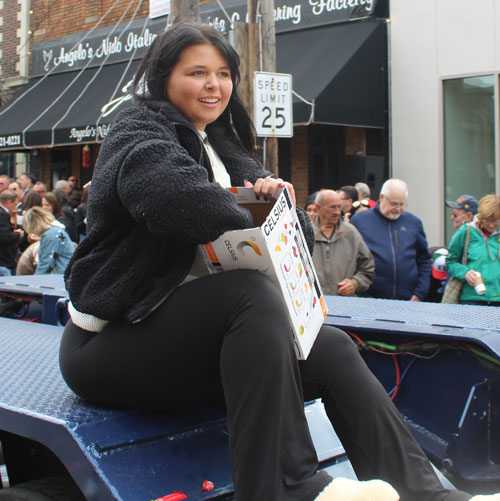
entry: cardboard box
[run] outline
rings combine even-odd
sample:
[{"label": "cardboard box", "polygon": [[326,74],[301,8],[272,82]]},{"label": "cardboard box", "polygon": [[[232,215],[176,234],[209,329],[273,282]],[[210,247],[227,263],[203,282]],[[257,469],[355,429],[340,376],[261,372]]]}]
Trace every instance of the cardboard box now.
[{"label": "cardboard box", "polygon": [[298,359],[306,359],[327,313],[327,309],[307,245],[288,191],[284,188],[275,200],[267,201],[256,198],[252,188],[239,187],[229,189],[237,198],[238,204],[250,210],[258,227],[248,229],[228,231],[212,242],[203,246],[206,261],[211,273],[247,268],[260,271],[269,277],[279,288],[288,312],[294,336],[296,350]]}]

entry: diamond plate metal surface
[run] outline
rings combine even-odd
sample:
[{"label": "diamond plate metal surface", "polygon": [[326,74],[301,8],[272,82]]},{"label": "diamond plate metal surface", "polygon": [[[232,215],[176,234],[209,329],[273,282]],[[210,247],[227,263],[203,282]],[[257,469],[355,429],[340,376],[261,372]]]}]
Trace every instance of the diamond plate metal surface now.
[{"label": "diamond plate metal surface", "polygon": [[0,290],[2,291],[20,294],[35,294],[39,295],[48,294],[61,297],[67,297],[67,292],[65,288],[63,275],[53,274],[48,275],[33,275],[21,276],[17,275],[11,276],[0,276]]},{"label": "diamond plate metal surface", "polygon": [[[95,406],[81,400],[66,385],[59,371],[58,360],[59,343],[63,328],[0,317],[0,428],[42,442],[54,451],[66,466],[88,499],[93,501],[118,500],[126,501],[149,500],[176,490],[187,493],[190,499],[211,499],[233,491],[224,414],[221,410],[204,407],[173,413],[159,413],[114,409]],[[306,405],[306,415],[317,450],[319,458],[335,477],[339,469],[346,475],[352,475],[341,445],[326,416],[322,404],[316,402]],[[201,482],[206,479],[214,481],[217,489],[211,493],[200,493]]]},{"label": "diamond plate metal surface", "polygon": [[348,317],[354,320],[364,320],[402,322],[409,326],[414,325],[445,326],[469,329],[482,329],[500,333],[500,307],[476,306],[389,300],[366,298],[331,296],[326,296],[329,317]]},{"label": "diamond plate metal surface", "polygon": [[58,355],[60,336],[64,328],[1,318],[0,339],[0,356],[1,360],[0,381],[0,402],[2,406],[20,410],[25,414],[37,414],[41,416],[50,416],[51,420],[59,420],[63,422],[76,422],[83,424],[113,413],[120,414],[120,411],[111,411],[83,403],[64,383],[58,367]]}]

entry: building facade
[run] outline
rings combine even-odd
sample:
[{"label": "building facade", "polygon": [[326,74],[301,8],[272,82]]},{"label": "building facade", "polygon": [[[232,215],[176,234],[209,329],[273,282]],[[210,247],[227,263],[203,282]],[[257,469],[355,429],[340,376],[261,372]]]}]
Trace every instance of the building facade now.
[{"label": "building facade", "polygon": [[500,0],[421,0],[414,2],[403,0],[391,0],[391,21],[390,25],[392,174],[407,181],[410,188],[409,209],[423,219],[430,245],[447,245],[454,230],[449,219],[452,210],[445,208],[445,200],[454,200],[462,194],[469,194],[479,198],[490,193],[499,193],[499,141],[500,133],[499,110],[500,42]]},{"label": "building facade", "polygon": [[[31,41],[30,26],[30,0],[0,0],[0,106],[7,102],[11,96],[28,82],[30,71],[30,45]],[[15,171],[24,172],[28,167],[28,161],[29,157],[26,152],[18,151],[0,152],[0,173],[15,175]]]},{"label": "building facade", "polygon": [[[25,85],[0,107],[0,157],[23,157],[24,165],[0,167],[0,172],[14,176],[25,170],[30,170],[50,187],[59,179],[74,175],[83,183],[91,179],[100,144],[117,112],[130,104],[130,82],[141,58],[156,36],[168,24],[168,16],[148,19],[149,3],[144,1],[85,0],[81,2],[68,0],[16,0],[19,20],[14,42],[28,51],[29,79]],[[303,203],[311,192],[321,188],[335,188],[360,181],[368,182],[376,195],[389,170],[388,143],[387,27],[388,0],[295,0],[291,2],[275,0],[277,72],[293,74],[293,96],[294,130],[292,139],[279,139],[279,175],[294,182],[299,203]],[[246,20],[246,0],[223,0],[223,11],[218,2],[201,2],[201,18],[227,34],[232,21]],[[6,86],[7,74],[2,71],[0,79]],[[16,68],[13,76],[21,77],[21,68]]]}]

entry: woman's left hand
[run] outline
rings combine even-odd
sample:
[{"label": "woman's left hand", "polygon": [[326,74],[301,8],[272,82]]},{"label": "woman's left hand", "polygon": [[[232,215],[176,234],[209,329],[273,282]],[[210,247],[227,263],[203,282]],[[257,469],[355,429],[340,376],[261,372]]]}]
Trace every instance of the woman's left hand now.
[{"label": "woman's left hand", "polygon": [[253,185],[248,181],[244,182],[245,187],[253,187],[255,195],[258,197],[263,196],[266,200],[274,197],[277,191],[282,188],[287,187],[291,197],[293,205],[296,206],[296,201],[294,189],[292,184],[284,181],[283,179],[279,178],[265,177],[267,178],[258,178]]}]

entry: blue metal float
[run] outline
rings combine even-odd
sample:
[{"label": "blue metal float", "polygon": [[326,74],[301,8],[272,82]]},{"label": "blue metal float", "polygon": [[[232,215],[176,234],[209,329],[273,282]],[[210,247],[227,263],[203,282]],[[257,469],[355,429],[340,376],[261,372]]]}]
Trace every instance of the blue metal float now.
[{"label": "blue metal float", "polygon": [[[234,497],[228,454],[227,432],[223,410],[206,406],[169,414],[106,408],[89,404],[74,395],[63,382],[58,367],[58,348],[66,315],[67,295],[60,276],[51,276],[50,282],[39,277],[1,277],[0,296],[17,302],[0,320],[0,436],[10,483],[16,487],[38,478],[69,473],[87,500],[149,501],[163,497],[167,500],[182,499],[180,492],[190,499],[230,499]],[[500,371],[500,308],[428,304],[356,298],[326,297],[329,313],[326,322],[350,332],[370,367],[391,394],[418,441],[439,467],[450,474],[456,482],[478,493],[500,487],[499,397],[498,378]],[[335,476],[356,477],[320,402],[306,402],[305,411],[321,465]],[[206,481],[213,483],[213,490],[202,490]],[[27,322],[37,319],[45,323]]]}]

